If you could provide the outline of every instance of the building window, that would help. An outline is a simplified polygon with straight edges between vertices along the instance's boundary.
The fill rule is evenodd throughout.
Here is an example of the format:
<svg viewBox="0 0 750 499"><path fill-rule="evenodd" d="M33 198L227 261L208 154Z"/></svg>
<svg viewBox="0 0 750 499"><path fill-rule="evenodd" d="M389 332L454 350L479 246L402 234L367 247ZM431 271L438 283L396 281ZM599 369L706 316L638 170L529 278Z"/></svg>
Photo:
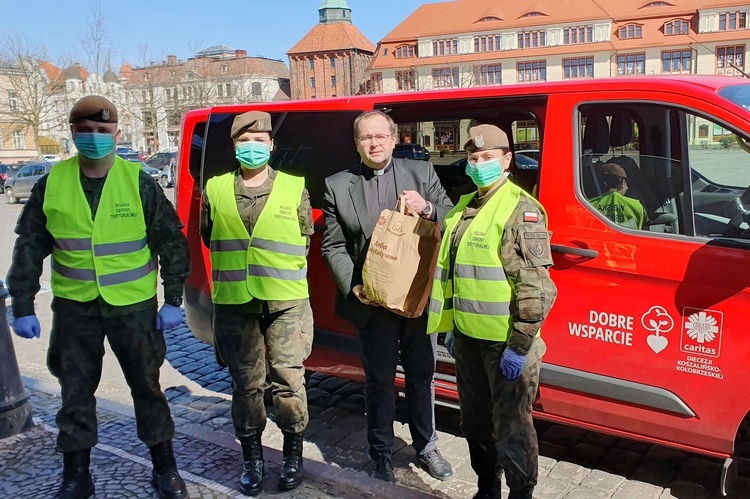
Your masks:
<svg viewBox="0 0 750 499"><path fill-rule="evenodd" d="M166 91L166 100L171 101L173 98L173 89L169 88L167 88Z"/></svg>
<svg viewBox="0 0 750 499"><path fill-rule="evenodd" d="M396 71L395 74L396 82L398 91L411 91L415 90L415 84L414 71Z"/></svg>
<svg viewBox="0 0 750 499"><path fill-rule="evenodd" d="M593 78L594 74L593 57L581 57L579 58L563 59L564 79L572 79Z"/></svg>
<svg viewBox="0 0 750 499"><path fill-rule="evenodd" d="M527 13L520 17L523 17L521 18L538 17L545 16L545 14L541 12L536 11L532 11Z"/></svg>
<svg viewBox="0 0 750 499"><path fill-rule="evenodd" d="M489 16L483 18L476 22L487 22L500 21L501 19L497 17L493 16Z"/></svg>
<svg viewBox="0 0 750 499"><path fill-rule="evenodd" d="M670 35L689 34L689 22L684 20L674 20L664 24L664 34L669 36Z"/></svg>
<svg viewBox="0 0 750 499"><path fill-rule="evenodd" d="M740 46L717 47L716 52L716 74L735 76L744 76L744 65L745 45L738 45Z"/></svg>
<svg viewBox="0 0 750 499"><path fill-rule="evenodd" d="M528 62L519 62L517 65L517 79L518 83L526 83L546 81L546 61L532 61Z"/></svg>
<svg viewBox="0 0 750 499"><path fill-rule="evenodd" d="M591 43L593 42L593 26L578 26L580 27L564 28L563 31L563 43L566 45L570 44Z"/></svg>
<svg viewBox="0 0 750 499"><path fill-rule="evenodd" d="M623 54L617 56L617 61L618 75L626 75L645 74L645 53L638 53L634 54Z"/></svg>
<svg viewBox="0 0 750 499"><path fill-rule="evenodd" d="M225 64L221 66L220 70L221 74L226 74L228 71L228 65Z"/></svg>
<svg viewBox="0 0 750 499"><path fill-rule="evenodd" d="M382 73L374 73L373 75L372 73L368 82L368 93L382 93Z"/></svg>
<svg viewBox="0 0 750 499"><path fill-rule="evenodd" d="M502 82L502 66L498 64L499 65L486 65L478 67L475 76L475 84L479 86L500 85Z"/></svg>
<svg viewBox="0 0 750 499"><path fill-rule="evenodd" d="M231 97L231 84L229 83L222 83L218 84L218 97L222 98L226 98Z"/></svg>
<svg viewBox="0 0 750 499"><path fill-rule="evenodd" d="M402 45L397 48L395 52L395 58L409 58L414 57L414 45Z"/></svg>
<svg viewBox="0 0 750 499"><path fill-rule="evenodd" d="M678 50L676 51L668 51L662 52L662 73L687 73L691 72L691 57L692 53L691 50Z"/></svg>
<svg viewBox="0 0 750 499"><path fill-rule="evenodd" d="M746 12L728 12L719 14L719 30L723 31L726 30L745 29L747 26L746 16Z"/></svg>
<svg viewBox="0 0 750 499"><path fill-rule="evenodd" d="M336 60L334 56L330 56L329 59L330 68L333 69L335 69L335 64Z"/></svg>
<svg viewBox="0 0 750 499"><path fill-rule="evenodd" d="M668 6L671 5L664 1L655 1L646 5L644 8Z"/></svg>
<svg viewBox="0 0 750 499"><path fill-rule="evenodd" d="M315 63L314 59L309 59L309 68L310 70L314 70L314 67Z"/></svg>
<svg viewBox="0 0 750 499"><path fill-rule="evenodd" d="M433 56L446 55L458 54L458 44L457 39L447 39L443 40L437 40L433 41Z"/></svg>
<svg viewBox="0 0 750 499"><path fill-rule="evenodd" d="M310 88L314 88L316 87L315 82L315 77L310 77Z"/></svg>
<svg viewBox="0 0 750 499"><path fill-rule="evenodd" d="M330 80L331 88L334 89L336 88L336 76L334 75L333 74L330 78Z"/></svg>
<svg viewBox="0 0 750 499"><path fill-rule="evenodd" d="M256 99L260 99L262 96L262 89L261 84L257 82L253 82L251 85L251 93L253 98Z"/></svg>
<svg viewBox="0 0 750 499"><path fill-rule="evenodd" d="M502 49L502 45L501 41L502 39L500 35L492 35L488 36L474 37L474 53L484 52L488 52L497 51Z"/></svg>
<svg viewBox="0 0 750 499"><path fill-rule="evenodd" d="M12 136L13 148L18 150L19 149L25 149L25 135L23 131L17 130L19 131L14 131Z"/></svg>
<svg viewBox="0 0 750 499"><path fill-rule="evenodd" d="M542 47L546 46L546 31L541 30L537 31L522 31L517 34L518 38L518 49L525 48Z"/></svg>
<svg viewBox="0 0 750 499"><path fill-rule="evenodd" d="M619 31L619 39L627 39L642 38L642 25L628 24L628 25L621 27Z"/></svg>
<svg viewBox="0 0 750 499"><path fill-rule="evenodd" d="M433 70L433 88L459 88L459 72L457 67L452 68L441 68Z"/></svg>
<svg viewBox="0 0 750 499"><path fill-rule="evenodd" d="M8 94L8 102L9 110L12 112L17 112L19 109L19 102L18 93L14 91L9 91Z"/></svg>

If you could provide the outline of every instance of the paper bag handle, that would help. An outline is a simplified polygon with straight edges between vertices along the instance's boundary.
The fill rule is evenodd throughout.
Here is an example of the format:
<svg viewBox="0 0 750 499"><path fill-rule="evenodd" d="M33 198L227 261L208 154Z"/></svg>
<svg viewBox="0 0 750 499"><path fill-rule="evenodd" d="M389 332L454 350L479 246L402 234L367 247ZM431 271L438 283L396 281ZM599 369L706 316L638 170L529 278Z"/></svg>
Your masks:
<svg viewBox="0 0 750 499"><path fill-rule="evenodd" d="M398 201L397 203L398 207L398 211L403 215L405 215L405 205L409 206L409 215L414 217L418 217L414 209L407 203L406 196L402 194L403 195L399 195Z"/></svg>

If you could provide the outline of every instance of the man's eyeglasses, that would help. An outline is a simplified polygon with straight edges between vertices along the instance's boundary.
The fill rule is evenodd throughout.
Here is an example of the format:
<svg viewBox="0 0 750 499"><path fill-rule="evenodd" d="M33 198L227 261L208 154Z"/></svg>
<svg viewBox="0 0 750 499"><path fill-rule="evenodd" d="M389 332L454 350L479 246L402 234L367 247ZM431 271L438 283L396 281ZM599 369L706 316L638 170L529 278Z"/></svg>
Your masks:
<svg viewBox="0 0 750 499"><path fill-rule="evenodd" d="M372 145L373 143L382 144L386 142L386 140L392 135L379 134L377 135L359 136L357 139L361 145L366 146Z"/></svg>

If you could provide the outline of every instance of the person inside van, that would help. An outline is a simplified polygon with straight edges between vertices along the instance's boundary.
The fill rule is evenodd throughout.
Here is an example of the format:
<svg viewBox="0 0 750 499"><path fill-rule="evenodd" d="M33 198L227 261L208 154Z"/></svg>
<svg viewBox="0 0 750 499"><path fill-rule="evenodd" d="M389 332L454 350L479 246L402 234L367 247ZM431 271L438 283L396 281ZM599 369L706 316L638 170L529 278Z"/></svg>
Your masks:
<svg viewBox="0 0 750 499"><path fill-rule="evenodd" d="M545 210L532 196L507 179L512 156L507 135L495 125L472 126L465 148L468 154L467 173L477 188L475 192L462 196L454 209L447 214L429 306L428 333L447 332L446 346L454 357L462 427L469 449L471 465L478 477L478 491L474 499L501 497L500 481L504 469L509 490L509 499L531 499L538 476L538 442L532 419L532 405L537 393L541 358L547 348L540 336L540 328L558 294L547 270L553 265Z"/></svg>
<svg viewBox="0 0 750 499"><path fill-rule="evenodd" d="M635 229L641 229L647 220L643 206L639 200L624 196L628 189L626 172L622 167L614 163L605 163L602 167L602 184L605 191L603 195L592 198L589 202L607 218L619 225Z"/></svg>
<svg viewBox="0 0 750 499"><path fill-rule="evenodd" d="M252 111L236 116L230 131L240 169L208 180L202 202L200 234L211 251L213 316L217 358L226 363L232 378L232 416L236 435L241 443L244 463L240 479L240 490L247 495L257 495L262 491L264 470L261 436L266 424L264 393L267 364L269 368L277 424L284 434L283 462L279 480L280 490L292 490L301 483L303 476L303 434L309 421L303 363L312 350L313 320L307 281L307 255L311 236L314 232L311 206L303 178L276 171L267 164L274 146L270 114L264 112Z"/></svg>

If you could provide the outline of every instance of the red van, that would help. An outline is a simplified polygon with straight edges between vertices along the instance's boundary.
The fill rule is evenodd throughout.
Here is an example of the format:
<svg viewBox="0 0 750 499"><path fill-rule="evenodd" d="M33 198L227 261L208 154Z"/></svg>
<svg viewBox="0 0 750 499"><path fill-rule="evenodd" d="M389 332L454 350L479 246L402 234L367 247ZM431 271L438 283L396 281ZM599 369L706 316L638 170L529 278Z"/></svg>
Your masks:
<svg viewBox="0 0 750 499"><path fill-rule="evenodd" d="M432 157L453 198L468 190L460 169L467 128L474 123L492 123L504 128L515 143L532 141L539 146L538 166L515 168L512 180L537 196L548 212L555 262L552 274L560 295L542 330L547 344L535 417L726 459L723 483L730 474L735 445L750 410L750 289L750 84L741 78L691 76L619 78L375 95L334 99L225 106L191 111L184 116L180 146L176 206L185 225L192 256L192 272L186 287L185 305L189 326L200 339L211 342L210 262L198 233L200 196L207 179L237 168L229 132L234 115L259 108L272 114L277 145L270 163L274 168L305 176L316 215L316 230L309 258L309 280L315 319L315 347L306 368L360 381L363 377L353 327L332 313L336 287L321 256L322 222L321 203L325 177L359 162L352 136L353 119L364 110L383 109L399 124L399 134L430 149L440 134L452 133L454 149ZM604 209L595 200L607 192L607 164L616 164L627 183L626 196L643 207L643 221L629 224L616 208ZM457 404L453 360L442 350L436 374L437 403Z"/></svg>

